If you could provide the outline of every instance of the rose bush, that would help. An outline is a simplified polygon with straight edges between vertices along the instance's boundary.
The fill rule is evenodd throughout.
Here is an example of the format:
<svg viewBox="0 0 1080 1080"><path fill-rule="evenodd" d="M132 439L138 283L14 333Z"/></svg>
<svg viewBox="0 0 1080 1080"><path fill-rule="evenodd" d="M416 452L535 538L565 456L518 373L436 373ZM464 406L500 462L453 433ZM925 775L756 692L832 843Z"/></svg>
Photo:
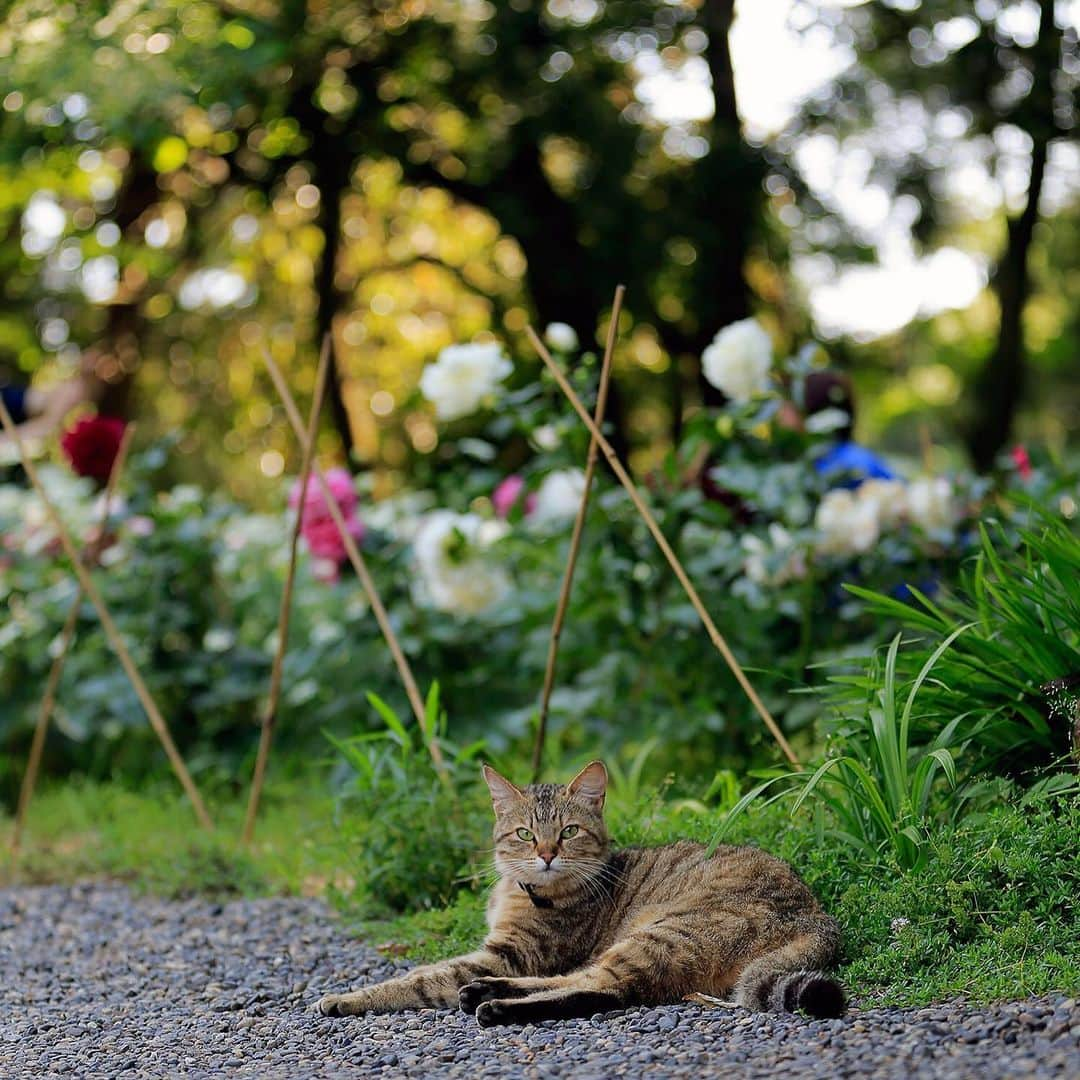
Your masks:
<svg viewBox="0 0 1080 1080"><path fill-rule="evenodd" d="M853 582L890 594L948 588L975 542L974 517L990 505L1004 522L1024 519L1024 495L1075 507L1075 479L1034 462L1026 478L1014 467L991 482L962 474L860 483L817 471L814 461L833 436L827 431L791 431L778 422L773 388L796 384L811 362L801 355L770 367L768 396L701 412L687 423L685 441L647 485L655 515L767 704L797 741L821 710L818 701L789 691L824 678L819 662L864 649L891 630L841 587ZM463 432L443 428L437 449L414 469L415 489L372 502L365 481L331 470L334 497L352 527L422 686L438 678L457 741L482 736L495 751L528 734L543 676L550 626L580 493L588 437L550 385L533 379L500 391L499 407ZM154 470L157 448L133 460L122 503L114 505L99 583L183 750L200 770L218 770L232 782L251 761L273 650L292 519L283 485L277 509L259 515L188 485L161 491ZM755 715L712 647L625 493L602 468L597 475L561 648L551 734L574 745L661 737L665 767L717 754L736 767L775 760ZM321 747L321 731L352 731L360 720L377 723L365 696L371 690L408 715L391 661L314 485L309 487L279 730L284 746ZM0 485L0 604L0 738L9 792L21 767L40 693L74 587L37 497L26 489ZM155 739L92 614L85 608L62 685L46 767L130 773L164 767ZM43 472L65 520L82 537L95 527L93 485L48 466ZM482 402L509 375L497 347L487 351L486 374L445 400ZM587 401L595 393L596 358L578 357L572 375ZM689 467L705 450L710 487Z"/></svg>

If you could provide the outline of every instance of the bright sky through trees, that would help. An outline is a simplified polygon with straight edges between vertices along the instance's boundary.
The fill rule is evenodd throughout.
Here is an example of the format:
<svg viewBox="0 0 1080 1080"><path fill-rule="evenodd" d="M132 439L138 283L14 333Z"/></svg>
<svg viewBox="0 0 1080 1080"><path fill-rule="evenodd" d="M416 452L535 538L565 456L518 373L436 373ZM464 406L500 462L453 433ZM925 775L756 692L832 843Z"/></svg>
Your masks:
<svg viewBox="0 0 1080 1080"><path fill-rule="evenodd" d="M969 305L987 282L984 262L952 246L920 259L912 247L908 222L891 207L883 191L867 181L859 162L841 154L834 141L808 140L800 151L800 164L812 188L842 203L845 215L873 237L878 249L878 265L822 274L822 264L811 259L795 261L796 274L807 288L814 321L823 336L849 334L864 340L894 331L915 318ZM810 15L809 6L796 0L743 0L738 5L731 43L740 110L750 138L762 141L782 129L805 98L834 77L856 58L851 50L834 42L822 27L802 31ZM676 76L645 57L638 65L643 78L638 90L660 120L671 123L708 117L712 105L705 62L687 64ZM983 218L1026 191L1026 169L1019 169L1022 187L1019 193L1009 190L1008 176L992 178L980 164L974 163L954 176L952 195ZM1080 152L1064 142L1055 147L1049 163L1044 199L1059 206L1074 194L1080 178ZM1009 32L1023 33L1026 19L1033 34L1039 18L1035 3L1008 8ZM1059 22L1080 24L1080 0L1057 4ZM834 7L854 7L862 0L838 0ZM964 33L958 18L955 33Z"/></svg>

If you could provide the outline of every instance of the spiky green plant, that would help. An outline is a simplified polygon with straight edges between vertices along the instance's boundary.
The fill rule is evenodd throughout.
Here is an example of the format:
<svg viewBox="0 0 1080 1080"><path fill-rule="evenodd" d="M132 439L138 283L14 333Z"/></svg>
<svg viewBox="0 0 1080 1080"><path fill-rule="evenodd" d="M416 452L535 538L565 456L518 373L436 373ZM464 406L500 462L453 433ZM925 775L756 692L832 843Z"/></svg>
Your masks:
<svg viewBox="0 0 1080 1080"><path fill-rule="evenodd" d="M895 621L919 640L900 657L901 677L913 671L957 625L970 624L971 628L940 660L933 680L924 693L925 708L918 722L918 736L931 739L955 710L955 691L962 692L970 730L962 732L977 755L974 766L996 765L1015 775L1042 767L1070 752L1072 719L1068 705L1048 700L1047 685L1066 683L1080 672L1080 540L1065 519L1040 511L1033 525L1011 538L1000 524L981 525L981 551L955 587L932 599L912 588L913 604L851 585L848 590L865 601L870 612ZM858 680L853 680L847 690L859 693Z"/></svg>
<svg viewBox="0 0 1080 1080"><path fill-rule="evenodd" d="M829 755L812 771L778 773L753 789L733 808L713 841L715 847L741 812L773 786L782 786L769 800L792 797L791 815L813 806L821 840L839 841L862 857L877 860L887 855L905 870L917 869L925 861L929 834L931 796L937 780L943 776L954 791L958 780L953 750L968 713L956 714L927 744L913 745L911 737L916 704L936 665L968 626L955 629L930 655L907 688L898 680L897 661L901 646L901 634L891 640L881 677L869 676L878 685L874 700L865 710L846 719L837 732L835 743L839 752Z"/></svg>

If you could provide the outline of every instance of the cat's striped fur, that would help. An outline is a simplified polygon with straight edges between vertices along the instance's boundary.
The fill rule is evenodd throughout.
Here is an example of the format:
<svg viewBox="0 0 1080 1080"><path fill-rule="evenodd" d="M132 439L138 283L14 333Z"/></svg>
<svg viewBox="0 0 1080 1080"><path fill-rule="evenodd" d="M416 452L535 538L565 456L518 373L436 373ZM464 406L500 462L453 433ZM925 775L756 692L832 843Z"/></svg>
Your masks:
<svg viewBox="0 0 1080 1080"><path fill-rule="evenodd" d="M815 1016L839 1016L845 1008L843 990L824 970L838 957L840 930L789 865L755 848L721 846L708 858L704 846L687 841L651 848L610 849L602 813L607 774L601 762L593 762L567 785L534 785L521 790L486 766L484 772L494 800L496 865L501 875L488 907L489 934L480 950L459 958L418 968L399 978L350 993L324 997L318 1004L322 1014L340 1015L459 1005L485 1026L587 1015L628 1005L674 1003L693 991L730 999L753 1010L803 1010Z"/></svg>

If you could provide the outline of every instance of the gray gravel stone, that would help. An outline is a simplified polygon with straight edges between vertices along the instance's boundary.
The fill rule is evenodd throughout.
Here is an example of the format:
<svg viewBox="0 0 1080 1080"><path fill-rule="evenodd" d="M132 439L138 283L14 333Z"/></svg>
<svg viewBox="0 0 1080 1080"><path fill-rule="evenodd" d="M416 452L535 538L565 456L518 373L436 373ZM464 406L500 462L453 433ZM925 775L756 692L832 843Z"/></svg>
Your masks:
<svg viewBox="0 0 1080 1080"><path fill-rule="evenodd" d="M327 1020L311 1012L320 994L387 977L404 966L349 938L320 903L295 899L238 901L219 906L200 900L172 902L134 896L120 885L90 884L74 886L0 890L0 1077L84 1078L232 1077L286 1078L359 1077L533 1078L694 1077L726 1074L737 1078L878 1077L888 1080L924 1077L960 1080L1080 1076L1080 1012L1076 1000L1057 996L972 1008L959 1001L922 1009L854 1008L840 1021L685 1005L595 1015L592 1019L483 1030L460 1012L424 1010L408 1014Z"/></svg>

